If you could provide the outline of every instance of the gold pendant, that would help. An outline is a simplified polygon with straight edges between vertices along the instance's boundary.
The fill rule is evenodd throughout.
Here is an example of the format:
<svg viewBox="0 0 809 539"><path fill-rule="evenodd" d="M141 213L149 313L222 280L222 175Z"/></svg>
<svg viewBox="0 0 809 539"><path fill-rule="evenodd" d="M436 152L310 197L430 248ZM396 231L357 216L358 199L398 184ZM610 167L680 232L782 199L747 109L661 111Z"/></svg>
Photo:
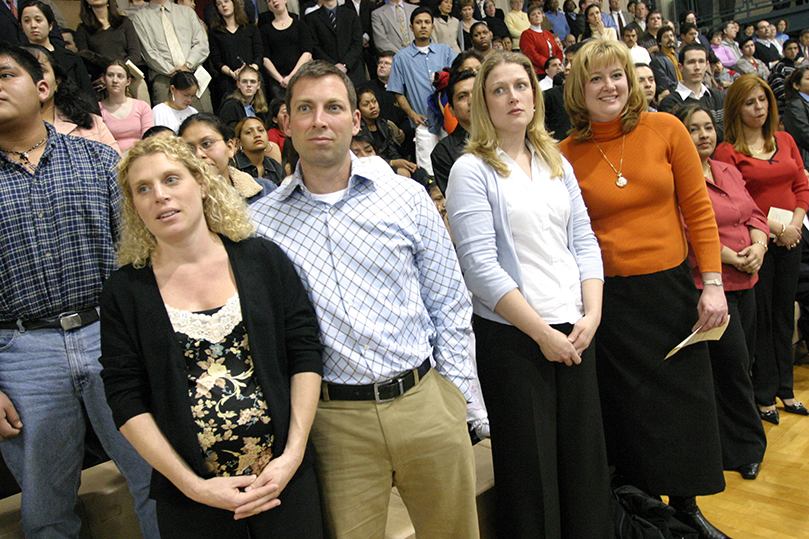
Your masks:
<svg viewBox="0 0 809 539"><path fill-rule="evenodd" d="M627 181L625 177L623 177L623 175L619 173L617 177L616 184L619 188L623 188L627 185Z"/></svg>

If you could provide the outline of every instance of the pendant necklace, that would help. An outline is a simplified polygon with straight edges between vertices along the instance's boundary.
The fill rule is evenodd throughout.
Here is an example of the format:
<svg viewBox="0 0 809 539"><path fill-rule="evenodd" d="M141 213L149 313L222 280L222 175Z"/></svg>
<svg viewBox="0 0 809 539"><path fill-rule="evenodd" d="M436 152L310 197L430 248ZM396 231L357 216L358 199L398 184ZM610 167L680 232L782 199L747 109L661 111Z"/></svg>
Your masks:
<svg viewBox="0 0 809 539"><path fill-rule="evenodd" d="M617 187L622 188L627 185L627 180L622 174L624 154L625 140L626 136L624 133L622 143L622 149L620 161L619 165L619 169L616 169L607 157L596 141L594 139L593 142L599 151L606 162L610 167L616 175L616 179L615 183Z"/></svg>
<svg viewBox="0 0 809 539"><path fill-rule="evenodd" d="M35 171L36 166L31 163L29 157L28 153L38 148L48 140L47 134L43 139L27 150L25 151L21 151L9 150L1 148L0 149L3 153L8 153L13 154L19 156L21 163L25 166Z"/></svg>

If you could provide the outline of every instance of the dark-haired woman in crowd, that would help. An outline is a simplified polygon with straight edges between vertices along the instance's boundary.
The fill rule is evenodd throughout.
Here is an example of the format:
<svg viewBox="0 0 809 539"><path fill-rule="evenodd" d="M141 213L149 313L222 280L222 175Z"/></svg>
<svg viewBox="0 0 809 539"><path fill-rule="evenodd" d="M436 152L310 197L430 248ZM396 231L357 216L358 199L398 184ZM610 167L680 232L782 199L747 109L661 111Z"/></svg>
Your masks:
<svg viewBox="0 0 809 539"><path fill-rule="evenodd" d="M253 177L268 179L276 185L280 184L284 177L283 171L281 167L281 152L279 147L274 143L268 141L266 127L260 118L245 118L235 126L235 140L238 145L238 150L233 159L234 166L239 170L249 174Z"/></svg>
<svg viewBox="0 0 809 539"><path fill-rule="evenodd" d="M125 152L150 128L155 124L151 108L148 103L127 95L132 79L128 67L122 60L114 60L105 68L104 79L107 96L99 105L102 118L119 145L121 152Z"/></svg>
<svg viewBox="0 0 809 539"><path fill-rule="evenodd" d="M254 177L231 166L230 162L235 153L235 142L225 125L215 115L208 113L198 113L186 119L178 129L177 134L193 147L197 156L208 164L214 172L222 177L239 192L241 196L247 200L248 204L256 201L273 191L276 187L276 183L260 177Z"/></svg>
<svg viewBox="0 0 809 539"><path fill-rule="evenodd" d="M89 76L82 60L77 54L62 47L51 43L49 34L55 23L55 17L50 6L39 0L25 0L19 4L18 18L23 31L27 38L29 43L43 47L52 53L54 60L60 67L65 76L71 79L79 89L87 93L88 97L95 96Z"/></svg>
<svg viewBox="0 0 809 539"><path fill-rule="evenodd" d="M601 9L597 3L588 5L584 12L585 22L583 31L578 40L581 42L589 38L600 38L614 40L618 40L617 34L614 28L609 27L605 27L601 14Z"/></svg>
<svg viewBox="0 0 809 539"><path fill-rule="evenodd" d="M273 98L270 103L269 109L270 115L270 119L268 131L268 140L277 144L283 152L286 136L284 132L281 128L283 124L283 119L287 112L286 104L283 98Z"/></svg>
<svg viewBox="0 0 809 539"><path fill-rule="evenodd" d="M312 60L313 42L308 29L296 15L291 15L287 8L287 0L269 0L268 7L274 18L269 22L260 27L261 40L264 48L263 59L263 65L269 81L267 92L271 98L284 97L288 82L301 66Z"/></svg>
<svg viewBox="0 0 809 539"><path fill-rule="evenodd" d="M674 112L689 131L702 161L703 172L715 215L721 243L722 277L730 318L729 325L721 339L708 342L716 399L724 470L736 470L746 479L756 479L764 456L767 441L754 399L750 374L756 338L756 299L753 287L758 280L758 273L767 250L769 229L766 218L746 189L744 180L738 170L731 165L710 159L717 144L717 132L712 112L701 104L682 107ZM689 256L696 287L702 290L704 286L692 249Z"/></svg>
<svg viewBox="0 0 809 539"><path fill-rule="evenodd" d="M402 158L386 119L379 117L380 111L375 92L370 87L359 87L357 94L357 102L361 117L361 124L360 131L373 138L377 150L376 154L385 160L397 174L410 177L419 169L418 165Z"/></svg>
<svg viewBox="0 0 809 539"><path fill-rule="evenodd" d="M155 125L164 125L176 132L183 121L198 112L191 104L196 97L198 82L193 74L179 69L171 76L169 90L169 99L154 106L152 110Z"/></svg>
<svg viewBox="0 0 809 539"><path fill-rule="evenodd" d="M451 169L446 206L466 283L472 293L478 370L490 420L495 479L497 537L503 539L610 539L614 536L609 491L609 478L598 394L593 338L600 322L603 275L601 256L573 170L560 153L553 138L544 130L544 103L531 62L523 54L496 51L485 60L475 81L472 98L471 129L466 152Z"/></svg>
<svg viewBox="0 0 809 539"><path fill-rule="evenodd" d="M782 120L787 132L792 136L799 148L803 162L805 168L809 162L809 65L803 65L794 70L787 78L784 84L786 103Z"/></svg>
<svg viewBox="0 0 809 539"><path fill-rule="evenodd" d="M41 106L42 117L47 122L52 124L58 133L78 136L106 144L121 153L118 144L99 114L98 104L92 100L86 93L81 91L65 74L55 60L52 52L40 46L34 45L22 46L37 59L42 67L44 76L49 85L49 94Z"/></svg>
<svg viewBox="0 0 809 539"><path fill-rule="evenodd" d="M123 229L116 255L121 268L105 282L101 300L103 384L117 427L154 469L150 495L155 499L158 523L162 538L216 538L321 539L322 527L317 484L306 442L316 409L322 372L317 319L292 264L274 243L251 236L254 230L243 200L178 138L158 136L136 143L122 162L119 180L123 194Z"/></svg>
<svg viewBox="0 0 809 539"><path fill-rule="evenodd" d="M793 367L792 340L794 320L794 304L801 258L801 232L803 220L809 206L809 187L799 149L790 135L777 129L779 123L777 105L773 92L764 80L749 73L736 80L728 90L725 101L725 140L716 150L714 159L732 164L741 172L749 192L762 212L768 216L769 232L776 237L770 244L759 273L759 282L755 285L757 308L757 339L752 373L756 399L762 419L775 424L779 424L779 414L776 408L776 397L781 399L786 412L809 416L805 406L795 399L793 389ZM786 210L792 216L782 222L770 215L771 207Z"/></svg>
<svg viewBox="0 0 809 539"><path fill-rule="evenodd" d="M248 18L245 12L243 0L216 0L214 13L210 22L208 35L210 48L210 54L209 58L215 71L218 88L219 99L223 99L236 90L240 72L246 66L250 66L257 71L262 62L263 50L260 34L258 28L248 22ZM218 106L219 101L213 105Z"/></svg>
<svg viewBox="0 0 809 539"><path fill-rule="evenodd" d="M646 112L646 103L629 50L622 42L601 39L588 42L575 55L565 86L565 104L574 130L559 146L573 166L602 252L605 273L603 314L596 341L599 386L609 459L623 480L653 496L667 495L678 519L699 531L701 538L726 538L700 512L695 497L721 492L725 486L709 353L705 342L685 347L667 360L665 355L693 331L705 331L724 325L728 315L721 277L720 241L697 150L684 126L672 115ZM700 295L694 287L683 220L687 225L704 287Z"/></svg>
<svg viewBox="0 0 809 539"><path fill-rule="evenodd" d="M268 117L269 109L261 83L261 77L258 70L248 65L240 70L235 90L225 98L219 111L219 116L222 121L231 128L246 117L259 117L264 121Z"/></svg>
<svg viewBox="0 0 809 539"><path fill-rule="evenodd" d="M80 16L81 22L76 31L76 45L79 51L88 50L107 58L120 60L124 62L128 60L135 64L142 64L140 43L134 26L130 19L120 14L116 2L107 0L81 0L80 7Z"/></svg>

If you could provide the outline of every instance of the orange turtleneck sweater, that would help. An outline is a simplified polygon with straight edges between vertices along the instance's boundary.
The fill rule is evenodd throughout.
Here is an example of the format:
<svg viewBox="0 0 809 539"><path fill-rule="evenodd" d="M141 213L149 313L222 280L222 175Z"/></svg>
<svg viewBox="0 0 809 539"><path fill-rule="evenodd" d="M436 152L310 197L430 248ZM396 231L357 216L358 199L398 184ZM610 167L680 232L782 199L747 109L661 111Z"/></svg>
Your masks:
<svg viewBox="0 0 809 539"><path fill-rule="evenodd" d="M674 116L663 113L643 113L640 122L626 137L622 172L628 184L620 189L616 184L616 174L596 147L595 140L616 170L620 170L622 139L619 119L606 123L593 123L593 139L577 144L570 136L560 144L560 149L573 166L592 222L592 226L601 246L606 276L629 276L653 273L675 267L685 260L688 250L680 211L688 226L693 246L701 272L721 272L720 245L714 214L705 184L700 158L687 130Z"/></svg>

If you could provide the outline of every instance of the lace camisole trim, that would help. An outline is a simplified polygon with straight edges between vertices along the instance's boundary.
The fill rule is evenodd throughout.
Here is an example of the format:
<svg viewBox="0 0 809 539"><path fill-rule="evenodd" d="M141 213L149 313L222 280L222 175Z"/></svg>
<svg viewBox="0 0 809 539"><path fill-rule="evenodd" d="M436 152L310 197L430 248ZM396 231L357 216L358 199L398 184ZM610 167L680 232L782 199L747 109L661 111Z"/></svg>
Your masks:
<svg viewBox="0 0 809 539"><path fill-rule="evenodd" d="M185 361L188 380L188 396L202 455L208 472L218 476L259 474L272 458L273 429L264 396L255 376L246 327L242 319L238 293L219 308L202 312L192 312L166 307Z"/></svg>

